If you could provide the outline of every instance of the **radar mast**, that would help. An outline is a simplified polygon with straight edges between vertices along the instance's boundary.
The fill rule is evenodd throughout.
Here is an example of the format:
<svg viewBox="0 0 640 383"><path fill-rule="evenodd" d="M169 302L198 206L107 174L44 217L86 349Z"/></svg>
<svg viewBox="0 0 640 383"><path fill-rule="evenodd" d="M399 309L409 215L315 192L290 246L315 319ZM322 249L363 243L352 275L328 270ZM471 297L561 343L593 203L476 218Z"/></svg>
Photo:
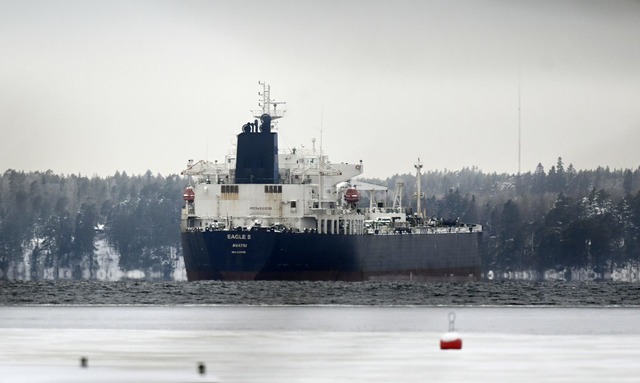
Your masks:
<svg viewBox="0 0 640 383"><path fill-rule="evenodd" d="M270 114L272 121L283 117L286 110L277 110L277 106L282 104L286 104L286 102L278 102L270 97L270 85L260 81L257 83L262 87L262 91L257 94L262 97L259 98L258 106L262 109L252 111L254 117L259 119L262 115L266 114Z"/></svg>

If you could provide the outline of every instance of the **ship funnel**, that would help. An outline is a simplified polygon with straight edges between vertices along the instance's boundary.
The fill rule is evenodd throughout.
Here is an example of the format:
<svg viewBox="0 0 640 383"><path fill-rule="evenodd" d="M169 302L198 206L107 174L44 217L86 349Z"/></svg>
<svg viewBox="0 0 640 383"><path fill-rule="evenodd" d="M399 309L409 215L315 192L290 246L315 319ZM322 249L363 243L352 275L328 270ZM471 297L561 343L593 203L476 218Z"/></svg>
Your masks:
<svg viewBox="0 0 640 383"><path fill-rule="evenodd" d="M271 131L271 121L272 119L270 115L265 113L260 118L261 122L260 131L263 133L270 133Z"/></svg>
<svg viewBox="0 0 640 383"><path fill-rule="evenodd" d="M277 133L271 131L271 123L272 119L269 114L264 114L260 117L261 123L259 129L257 123L244 125L242 131L237 137L237 147L235 179L235 184L248 184L252 183L261 184L273 184L279 182L278 152Z"/></svg>

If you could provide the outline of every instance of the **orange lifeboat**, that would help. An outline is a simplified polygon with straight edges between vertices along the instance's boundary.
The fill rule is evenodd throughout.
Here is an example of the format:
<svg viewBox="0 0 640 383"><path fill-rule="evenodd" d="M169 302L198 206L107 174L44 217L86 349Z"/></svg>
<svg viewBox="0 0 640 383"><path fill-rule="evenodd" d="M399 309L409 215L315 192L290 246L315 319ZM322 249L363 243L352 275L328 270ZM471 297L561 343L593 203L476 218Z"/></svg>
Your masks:
<svg viewBox="0 0 640 383"><path fill-rule="evenodd" d="M354 204L358 202L360 198L360 194L358 190L354 188L348 188L345 193L344 198L347 203Z"/></svg>
<svg viewBox="0 0 640 383"><path fill-rule="evenodd" d="M190 186L184 190L183 197L183 199L187 202L191 203L194 202L195 197L195 193L192 187Z"/></svg>

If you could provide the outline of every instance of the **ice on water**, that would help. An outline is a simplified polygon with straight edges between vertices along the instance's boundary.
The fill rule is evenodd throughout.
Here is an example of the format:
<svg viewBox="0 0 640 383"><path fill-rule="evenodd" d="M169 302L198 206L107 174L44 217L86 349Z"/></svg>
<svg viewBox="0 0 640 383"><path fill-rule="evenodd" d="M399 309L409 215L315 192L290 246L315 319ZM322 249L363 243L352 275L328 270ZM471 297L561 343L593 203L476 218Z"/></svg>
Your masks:
<svg viewBox="0 0 640 383"><path fill-rule="evenodd" d="M568 382L637 381L640 377L640 308L482 308L460 307L285 307L197 306L161 307L0 307L0 382L306 382L511 381L525 382L556 381ZM465 342L462 350L443 351L439 349L440 338L448 329L448 312L456 311L456 330ZM206 364L206 375L197 373L198 362ZM88 357L88 368L80 368L81 356Z"/></svg>

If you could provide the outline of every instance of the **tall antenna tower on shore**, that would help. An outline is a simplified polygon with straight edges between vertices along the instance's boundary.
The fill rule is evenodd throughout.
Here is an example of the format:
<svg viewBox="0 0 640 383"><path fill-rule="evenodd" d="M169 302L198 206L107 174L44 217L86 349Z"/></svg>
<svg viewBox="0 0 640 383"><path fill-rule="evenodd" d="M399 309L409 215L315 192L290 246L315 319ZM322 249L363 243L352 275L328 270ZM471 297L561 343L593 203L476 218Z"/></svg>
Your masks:
<svg viewBox="0 0 640 383"><path fill-rule="evenodd" d="M521 173L521 76L520 71L519 69L518 84L518 175L522 174Z"/></svg>

